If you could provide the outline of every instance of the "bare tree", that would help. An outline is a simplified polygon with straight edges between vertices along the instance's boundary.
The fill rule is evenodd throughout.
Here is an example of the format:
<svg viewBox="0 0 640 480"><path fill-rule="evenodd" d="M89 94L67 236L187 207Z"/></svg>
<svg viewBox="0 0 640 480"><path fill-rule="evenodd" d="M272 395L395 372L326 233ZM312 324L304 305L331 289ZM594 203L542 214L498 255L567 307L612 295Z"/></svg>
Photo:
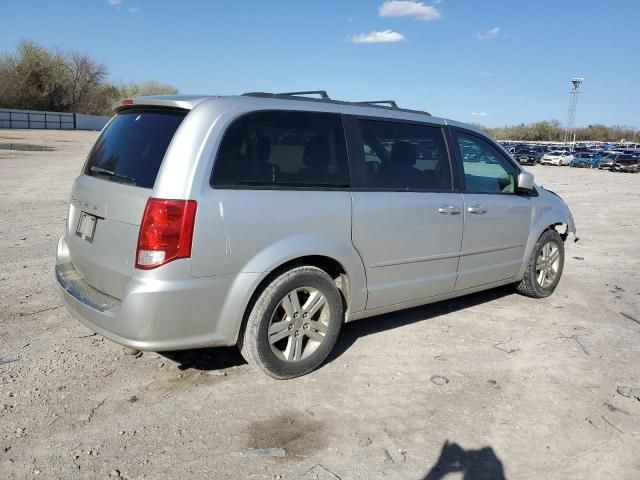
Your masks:
<svg viewBox="0 0 640 480"><path fill-rule="evenodd" d="M69 100L68 110L74 112L86 112L95 110L91 104L95 101L96 94L103 84L108 72L106 66L93 60L87 55L77 51L73 51L66 55L65 69L67 74L68 102Z"/></svg>

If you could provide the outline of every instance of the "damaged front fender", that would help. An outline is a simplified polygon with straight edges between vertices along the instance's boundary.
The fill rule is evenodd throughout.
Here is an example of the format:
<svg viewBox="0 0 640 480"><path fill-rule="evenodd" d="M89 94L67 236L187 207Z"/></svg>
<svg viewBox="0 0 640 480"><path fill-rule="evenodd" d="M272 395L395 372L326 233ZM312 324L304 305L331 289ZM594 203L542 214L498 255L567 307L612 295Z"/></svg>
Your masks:
<svg viewBox="0 0 640 480"><path fill-rule="evenodd" d="M562 198L553 192L538 187L539 196L532 212L532 218L531 227L524 254L522 267L520 273L520 279L524 273L527 264L527 260L531 254L538 239L544 231L550 228L555 228L566 242L570 234L574 236L574 241L578 241L576 224L569 208Z"/></svg>

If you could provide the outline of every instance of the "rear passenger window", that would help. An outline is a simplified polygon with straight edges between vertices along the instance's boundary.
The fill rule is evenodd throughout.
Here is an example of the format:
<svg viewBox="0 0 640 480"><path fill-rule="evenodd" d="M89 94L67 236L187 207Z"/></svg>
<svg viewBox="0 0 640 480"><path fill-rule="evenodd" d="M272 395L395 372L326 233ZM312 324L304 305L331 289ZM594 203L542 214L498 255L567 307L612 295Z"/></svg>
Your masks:
<svg viewBox="0 0 640 480"><path fill-rule="evenodd" d="M217 187L232 186L251 186L275 188L279 186L324 187L347 187L349 183L347 157L342 124L339 115L330 113L275 111L266 111L249 114L235 121L228 129L224 136L217 155L212 176L212 185Z"/></svg>
<svg viewBox="0 0 640 480"><path fill-rule="evenodd" d="M442 129L437 127L371 120L360 120L365 162L365 188L372 188L410 190L424 190L447 191L452 190L451 172Z"/></svg>

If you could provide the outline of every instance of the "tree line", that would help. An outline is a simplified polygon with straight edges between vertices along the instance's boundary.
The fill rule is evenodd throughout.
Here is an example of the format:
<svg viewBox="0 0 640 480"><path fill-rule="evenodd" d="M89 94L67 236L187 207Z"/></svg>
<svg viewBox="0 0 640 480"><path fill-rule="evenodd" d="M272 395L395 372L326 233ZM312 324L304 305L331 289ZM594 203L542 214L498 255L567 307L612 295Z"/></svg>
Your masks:
<svg viewBox="0 0 640 480"><path fill-rule="evenodd" d="M524 123L517 125L494 128L490 128L479 125L475 125L490 134L496 139L503 140L542 141L558 142L562 142L564 138L564 128L560 122L556 120L551 120L525 124ZM636 142L640 140L640 132L630 127L617 125L609 126L599 124L587 125L589 126L574 129L576 141L606 141L617 142L624 140L631 142Z"/></svg>
<svg viewBox="0 0 640 480"><path fill-rule="evenodd" d="M179 92L175 87L154 82L136 83L115 83L108 80L108 68L81 51L63 51L47 49L32 41L21 41L14 52L0 53L0 108L9 108L31 110L42 110L102 115L111 115L112 104L124 98L143 95L175 94Z"/></svg>
<svg viewBox="0 0 640 480"><path fill-rule="evenodd" d="M108 80L108 69L104 64L79 51L63 51L47 49L32 41L21 41L14 52L0 53L0 108L70 112L103 115L110 115L112 105L121 99L144 95L177 94L178 90L172 86L149 81L144 83L114 83ZM494 128L475 125L501 140L548 141L563 141L564 129L558 120L545 121ZM609 126L595 124L575 130L577 141L619 141L623 139L634 142L640 140L640 135L638 131L626 126Z"/></svg>

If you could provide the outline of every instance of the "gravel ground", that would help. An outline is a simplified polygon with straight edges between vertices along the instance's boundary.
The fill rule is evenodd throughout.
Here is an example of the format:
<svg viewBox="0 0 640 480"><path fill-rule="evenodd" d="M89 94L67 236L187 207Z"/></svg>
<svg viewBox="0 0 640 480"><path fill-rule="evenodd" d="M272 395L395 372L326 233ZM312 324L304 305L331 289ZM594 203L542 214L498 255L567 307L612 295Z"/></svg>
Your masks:
<svg viewBox="0 0 640 480"><path fill-rule="evenodd" d="M348 324L329 362L311 375L288 381L274 381L246 365L235 349L211 349L163 355L152 353L134 356L83 327L63 309L54 287L53 268L55 245L64 227L69 190L96 132L0 131L0 143L28 143L54 147L54 151L0 151L0 478L254 478L258 479L447 478L485 478L640 479L640 401L616 393L619 385L640 386L640 322L640 284L638 280L640 223L633 207L640 201L640 175L557 167L532 167L538 182L562 195L573 210L581 242L568 244L564 276L555 294L544 300L527 299L506 288Z"/></svg>

